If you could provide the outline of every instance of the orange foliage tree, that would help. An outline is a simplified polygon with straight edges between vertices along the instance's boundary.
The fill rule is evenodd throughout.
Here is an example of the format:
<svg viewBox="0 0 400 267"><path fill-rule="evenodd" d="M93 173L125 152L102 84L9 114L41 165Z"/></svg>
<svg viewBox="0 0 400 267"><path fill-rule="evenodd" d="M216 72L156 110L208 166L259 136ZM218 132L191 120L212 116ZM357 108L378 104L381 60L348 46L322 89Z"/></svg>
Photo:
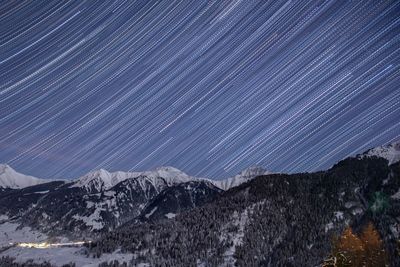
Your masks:
<svg viewBox="0 0 400 267"><path fill-rule="evenodd" d="M384 248L383 243L377 231L371 222L366 225L359 236L355 235L350 227L346 228L340 237L334 238L333 245L333 249L330 257L323 264L324 267L383 267L388 266L388 258Z"/></svg>

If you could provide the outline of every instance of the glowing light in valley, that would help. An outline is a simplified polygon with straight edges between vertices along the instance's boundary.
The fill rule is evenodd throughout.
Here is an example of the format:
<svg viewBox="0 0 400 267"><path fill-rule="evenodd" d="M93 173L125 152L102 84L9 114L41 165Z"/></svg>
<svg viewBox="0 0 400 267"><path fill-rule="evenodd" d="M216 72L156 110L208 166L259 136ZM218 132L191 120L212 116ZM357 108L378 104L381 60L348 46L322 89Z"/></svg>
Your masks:
<svg viewBox="0 0 400 267"><path fill-rule="evenodd" d="M58 243L49 243L45 242L35 243L19 243L15 244L17 247L30 248L44 249L51 248L59 247L76 246L81 246L85 244L91 243L91 241L75 241L77 242ZM10 245L13 245L11 242Z"/></svg>

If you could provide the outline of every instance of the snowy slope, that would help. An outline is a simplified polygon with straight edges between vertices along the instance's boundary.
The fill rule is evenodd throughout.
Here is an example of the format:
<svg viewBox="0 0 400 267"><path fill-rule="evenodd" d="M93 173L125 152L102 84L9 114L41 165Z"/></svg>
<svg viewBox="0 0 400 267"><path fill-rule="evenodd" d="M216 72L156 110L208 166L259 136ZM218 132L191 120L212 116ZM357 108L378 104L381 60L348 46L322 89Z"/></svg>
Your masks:
<svg viewBox="0 0 400 267"><path fill-rule="evenodd" d="M244 170L236 176L232 177L222 180L217 181L213 181L214 185L222 189L223 190L227 190L233 187L238 186L241 184L246 182L258 176L270 174L272 173L258 166L253 166Z"/></svg>
<svg viewBox="0 0 400 267"><path fill-rule="evenodd" d="M375 156L387 159L389 161L389 165L397 162L400 161L400 141L399 141L388 144L371 149L358 156L360 157L363 158L361 157Z"/></svg>
<svg viewBox="0 0 400 267"><path fill-rule="evenodd" d="M130 173L122 172L117 172L111 173L103 169L90 172L76 180L70 188L77 187L81 187L85 188L89 191L95 191L99 192L103 190L106 190L112 187L122 181L132 177Z"/></svg>
<svg viewBox="0 0 400 267"><path fill-rule="evenodd" d="M4 164L0 164L0 187L6 188L19 189L43 183L50 182L50 180L36 178L31 176L25 175L17 172L8 165Z"/></svg>
<svg viewBox="0 0 400 267"><path fill-rule="evenodd" d="M103 169L92 171L73 181L70 188L78 187L79 188L84 188L90 192L100 192L111 188L121 182L125 180L133 178L144 177L157 188L164 185L165 182L168 186L170 186L191 181L209 181L221 189L226 190L239 185L259 175L269 174L269 172L260 167L251 167L246 169L239 174L233 177L218 181L210 179L193 177L173 167L168 166L164 167L160 167L150 171L136 172L122 172L124 171L108 172L107 170ZM0 164L0 188L9 188L18 189L30 186L53 181L54 180L41 179L18 173L9 166L4 164Z"/></svg>
<svg viewBox="0 0 400 267"><path fill-rule="evenodd" d="M248 181L256 176L269 173L259 167L250 167L234 177L219 181L202 178L192 177L173 167L161 167L151 171L137 172L109 172L103 169L93 171L77 179L66 184L61 184L54 182L22 189L14 193L12 198L4 198L2 204L4 208L0 213L14 217L19 216L24 225L41 225L41 230L45 232L50 231L57 231L61 233L68 231L76 233L99 231L109 231L140 215L145 208L162 192L168 192L162 200L156 203L159 210L153 217L166 217L167 214L174 215L182 211L205 203L213 198L222 190L227 190L244 182ZM20 179L4 179L3 184L7 181L7 187L19 188L41 182L42 180L34 178L23 184L15 185L15 181L24 181ZM20 175L8 167L3 167L7 178ZM67 199L74 199L74 201L64 201ZM48 179L42 182L50 182ZM162 208L167 204L168 208ZM21 210L21 206L26 208ZM58 209L54 210L55 205Z"/></svg>
<svg viewBox="0 0 400 267"><path fill-rule="evenodd" d="M191 177L178 169L171 167L161 167L151 171L137 172L124 172L120 171L114 172L109 172L103 169L97 170L89 173L77 179L70 188L77 187L81 187L85 188L89 191L95 191L100 192L100 191L109 189L119 183L127 179L142 177L146 177L156 188L160 182L161 177L168 185L172 185L184 182L195 180L197 178Z"/></svg>

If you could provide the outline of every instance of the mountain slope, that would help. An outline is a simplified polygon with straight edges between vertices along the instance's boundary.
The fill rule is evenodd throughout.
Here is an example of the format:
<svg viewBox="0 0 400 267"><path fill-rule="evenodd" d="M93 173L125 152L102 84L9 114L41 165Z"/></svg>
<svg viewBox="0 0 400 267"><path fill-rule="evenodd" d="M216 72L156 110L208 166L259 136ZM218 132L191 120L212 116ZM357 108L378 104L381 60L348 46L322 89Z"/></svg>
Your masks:
<svg viewBox="0 0 400 267"><path fill-rule="evenodd" d="M36 178L36 177L25 175L17 172L12 168L8 165L4 164L0 164L0 188L5 188L18 189L27 187L39 184L44 183L50 182L50 180Z"/></svg>
<svg viewBox="0 0 400 267"><path fill-rule="evenodd" d="M10 189L0 192L0 215L6 216L10 218L18 218L22 216L27 212L34 208L37 203L49 193L54 191L65 183L62 181L54 181L52 182L44 183L20 189Z"/></svg>
<svg viewBox="0 0 400 267"><path fill-rule="evenodd" d="M386 160L366 157L362 159L350 158L339 163L329 170L317 173L288 175L276 174L261 176L225 192L213 201L200 207L184 212L169 220L161 220L156 223L126 224L90 245L91 253L111 252L118 248L133 253L141 252L139 256L131 262L132 265L139 264L178 266L264 266L318 266L330 252L332 236L341 233L348 224L358 229L365 221L372 221L378 229L388 250L392 266L399 266L400 260L396 250L396 241L399 237L396 227L397 221L400 217L400 200L394 196L400 189L400 163L388 166ZM372 213L369 203L373 203L377 191L389 196L389 206L384 213Z"/></svg>
<svg viewBox="0 0 400 267"><path fill-rule="evenodd" d="M112 173L102 170L91 172L76 180L58 187L54 190L48 192L39 198L34 198L23 195L21 199L30 208L23 213L19 212L21 224L35 228L40 225L40 230L57 235L71 234L75 236L97 235L102 232L109 231L122 224L139 216L144 208L164 189L195 179L172 167L163 167L153 171L141 172L116 172Z"/></svg>
<svg viewBox="0 0 400 267"><path fill-rule="evenodd" d="M240 266L318 266L331 250L332 236L340 234L348 224L356 230L368 221L372 221L382 237L394 266L400 266L400 260L396 253L396 242L400 237L400 163L392 163L383 157L385 153L365 155L349 158L340 162L327 171L299 174L275 174L261 175L266 172L261 168L253 167L224 182L191 177L172 167L165 167L146 172L118 172L110 173L104 170L92 172L74 181L67 183L61 181L41 184L20 189L3 188L0 192L0 216L45 232L50 235L74 237L103 236L89 247L92 254L96 256L102 253L118 251L134 253L132 266L146 264L153 266ZM382 196L385 201L377 200L377 196ZM223 191L216 184L227 189ZM380 204L388 202L387 207Z"/></svg>
<svg viewBox="0 0 400 267"><path fill-rule="evenodd" d="M185 182L193 180L198 178L191 177L183 172L175 168L171 167L161 167L152 171L138 172L124 172L120 171L111 173L103 169L97 170L89 173L77 179L70 187L72 188L77 187L86 189L89 192L100 192L109 189L119 183L127 179L142 177L147 177L150 182L156 187L160 177L169 185Z"/></svg>
<svg viewBox="0 0 400 267"><path fill-rule="evenodd" d="M389 144L370 149L358 156L361 157L368 157L375 156L383 158L387 160L388 160L389 164L393 164L400 161L400 141L398 141Z"/></svg>
<svg viewBox="0 0 400 267"><path fill-rule="evenodd" d="M217 181L212 181L215 185L223 190L227 190L233 187L239 186L239 185L248 181L258 176L271 174L272 173L268 171L261 167L257 166L253 166L244 170L236 176L221 180Z"/></svg>
<svg viewBox="0 0 400 267"><path fill-rule="evenodd" d="M184 211L204 205L204 204L213 200L223 191L208 181L191 181L183 183L168 187L158 194L142 212L140 216L141 220L149 220L153 221L167 218L169 219Z"/></svg>
<svg viewBox="0 0 400 267"><path fill-rule="evenodd" d="M91 172L70 183L59 182L47 183L41 186L37 185L21 189L2 188L0 192L0 214L18 220L22 225L32 227L51 234L58 235L71 234L75 236L86 235L95 235L101 232L109 231L122 224L139 216L142 211L160 192L169 187L183 183L198 180L172 167L162 167L151 171L139 172L115 172L111 173L103 169Z"/></svg>
<svg viewBox="0 0 400 267"><path fill-rule="evenodd" d="M99 192L87 191L88 187L74 187L69 184L64 185L56 190L45 195L41 200L36 203L34 208L22 216L22 224L34 227L41 225L41 229L46 232L51 232L55 234L67 234L72 233L76 236L87 235L94 235L100 232L108 231L125 222L138 216L144 207L162 190L167 187L167 183L160 177L156 187L154 181L145 176L141 176L121 181L111 188Z"/></svg>

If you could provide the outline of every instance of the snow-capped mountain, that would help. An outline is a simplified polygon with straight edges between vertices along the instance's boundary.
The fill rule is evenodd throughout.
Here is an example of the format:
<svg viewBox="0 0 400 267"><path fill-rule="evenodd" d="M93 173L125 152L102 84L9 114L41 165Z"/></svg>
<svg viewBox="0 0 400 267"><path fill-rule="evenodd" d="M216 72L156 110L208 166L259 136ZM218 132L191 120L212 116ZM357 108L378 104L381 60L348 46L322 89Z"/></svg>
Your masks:
<svg viewBox="0 0 400 267"><path fill-rule="evenodd" d="M109 172L103 169L93 171L77 179L71 186L71 188L75 187L86 188L87 191L92 192L99 192L103 190L107 190L119 183L127 179L142 177L146 177L156 188L159 183L161 178L165 181L167 185L171 185L194 180L198 178L191 177L185 173L175 168L167 166L169 167L161 167L151 171L137 172L125 172L121 171L113 172Z"/></svg>
<svg viewBox="0 0 400 267"><path fill-rule="evenodd" d="M34 227L40 225L43 232L62 233L66 231L73 232L78 235L112 230L122 224L139 216L143 209L161 192L165 189L173 186L197 180L192 177L173 167L162 167L151 171L137 172L109 172L103 169L91 172L73 181L54 188L44 188L42 196L38 194L32 195L24 192L12 194L19 197L13 198L16 206L23 203L24 209L3 210L4 214L10 217L20 216L21 222L25 225ZM0 194L0 203L10 203L10 196L2 199Z"/></svg>
<svg viewBox="0 0 400 267"><path fill-rule="evenodd" d="M19 189L39 184L50 182L50 180L36 178L36 177L25 175L17 172L7 164L0 164L0 187L4 188Z"/></svg>
<svg viewBox="0 0 400 267"><path fill-rule="evenodd" d="M259 166L253 166L244 170L236 176L225 179L224 180L214 181L213 182L215 185L223 190L227 190L233 187L237 186L250 180L258 176L271 174L272 173Z"/></svg>
<svg viewBox="0 0 400 267"><path fill-rule="evenodd" d="M376 156L379 157L384 158L389 161L389 165L397 162L400 161L400 141L398 141L389 144L373 148L368 150L362 154L358 156L360 158L372 156Z"/></svg>
<svg viewBox="0 0 400 267"><path fill-rule="evenodd" d="M67 184L47 193L42 200L32 203L32 207L21 217L24 225L35 227L35 226L40 225L42 231L60 234L67 232L75 233L76 236L96 233L111 230L127 221L139 216L140 213L152 199L168 186L162 178L156 183L144 176L140 176L123 180L110 188L99 187L101 191L97 192L95 187L73 187L73 183ZM20 198L22 200L27 197L24 196Z"/></svg>
<svg viewBox="0 0 400 267"><path fill-rule="evenodd" d="M139 172L109 172L103 169L90 172L83 176L70 182L62 181L57 182L43 179L31 178L30 183L26 182L18 187L7 180L7 187L14 187L15 192L0 195L0 203L3 207L0 213L11 218L20 218L21 224L34 227L40 225L43 232L63 233L67 231L79 234L96 232L109 231L128 221L140 217L153 220L167 217L185 210L202 205L215 198L222 191L241 184L259 175L268 174L265 170L259 167L250 167L234 177L218 181L202 178L193 177L173 167L161 167L154 170ZM19 177L17 172L13 171L10 167L4 168L11 177ZM150 216L144 216L157 207L158 211ZM24 179L15 179L20 182ZM23 185L28 187L22 189Z"/></svg>
<svg viewBox="0 0 400 267"><path fill-rule="evenodd" d="M104 169L92 171L81 177L76 180L69 188L76 188L74 187L83 188L90 192L99 192L103 190L107 190L120 182L125 180L129 178L135 177L130 174L132 173L124 172L120 171L111 173Z"/></svg>

